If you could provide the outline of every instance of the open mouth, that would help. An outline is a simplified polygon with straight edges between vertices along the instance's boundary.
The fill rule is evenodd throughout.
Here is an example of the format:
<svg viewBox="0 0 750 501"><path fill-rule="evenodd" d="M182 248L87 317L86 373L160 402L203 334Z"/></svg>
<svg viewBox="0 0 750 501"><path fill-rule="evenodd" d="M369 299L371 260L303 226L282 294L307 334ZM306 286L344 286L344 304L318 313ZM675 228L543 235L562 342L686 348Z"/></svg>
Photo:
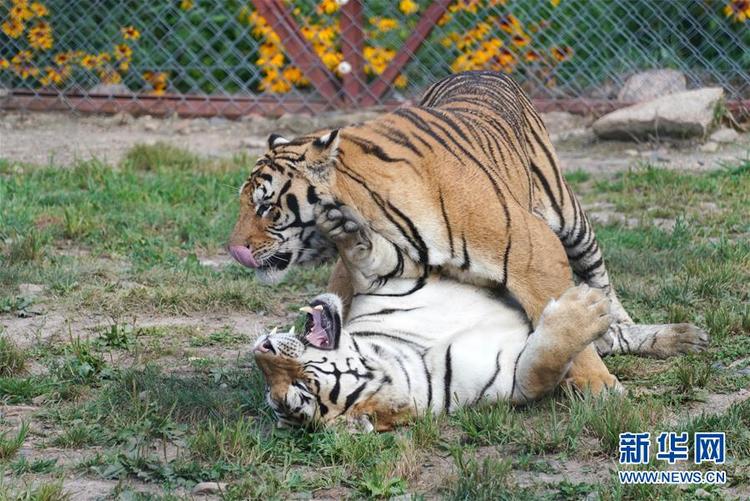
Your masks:
<svg viewBox="0 0 750 501"><path fill-rule="evenodd" d="M304 339L312 345L320 349L327 350L335 349L338 341L338 335L340 328L329 306L321 302L314 302L310 305L299 309L308 314L304 332Z"/></svg>

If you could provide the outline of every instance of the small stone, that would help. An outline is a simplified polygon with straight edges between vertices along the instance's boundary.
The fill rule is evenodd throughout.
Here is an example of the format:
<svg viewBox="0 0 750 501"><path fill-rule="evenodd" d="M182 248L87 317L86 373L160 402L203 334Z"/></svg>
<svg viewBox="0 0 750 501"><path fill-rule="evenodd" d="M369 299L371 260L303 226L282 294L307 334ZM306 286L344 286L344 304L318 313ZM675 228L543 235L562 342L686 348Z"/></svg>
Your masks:
<svg viewBox="0 0 750 501"><path fill-rule="evenodd" d="M627 149L623 152L627 155L630 156L638 156L639 154L639 152L637 150L633 149Z"/></svg>
<svg viewBox="0 0 750 501"><path fill-rule="evenodd" d="M155 122L151 121L148 122L144 123L143 127L145 131L150 131L152 132L157 130L159 125Z"/></svg>
<svg viewBox="0 0 750 501"><path fill-rule="evenodd" d="M710 135L709 140L718 143L733 143L739 138L739 134L734 129L728 128L722 128Z"/></svg>
<svg viewBox="0 0 750 501"><path fill-rule="evenodd" d="M192 495L201 495L220 494L226 491L227 483L223 482L201 482L196 484L192 491Z"/></svg>
<svg viewBox="0 0 750 501"><path fill-rule="evenodd" d="M699 207L704 211L711 212L715 212L719 210L719 206L716 203L712 202L700 202Z"/></svg>
<svg viewBox="0 0 750 501"><path fill-rule="evenodd" d="M23 283L18 285L20 295L24 297L32 297L37 296L42 293L45 289L44 285L28 283Z"/></svg>
<svg viewBox="0 0 750 501"><path fill-rule="evenodd" d="M707 153L713 153L719 150L719 144L713 141L709 141L699 147L699 151Z"/></svg>
<svg viewBox="0 0 750 501"><path fill-rule="evenodd" d="M40 395L35 397L31 400L32 404L37 406L41 406L47 401L47 397L44 395Z"/></svg>
<svg viewBox="0 0 750 501"><path fill-rule="evenodd" d="M706 490L702 488L699 488L693 493L695 497L700 498L709 498L713 497L711 493Z"/></svg>

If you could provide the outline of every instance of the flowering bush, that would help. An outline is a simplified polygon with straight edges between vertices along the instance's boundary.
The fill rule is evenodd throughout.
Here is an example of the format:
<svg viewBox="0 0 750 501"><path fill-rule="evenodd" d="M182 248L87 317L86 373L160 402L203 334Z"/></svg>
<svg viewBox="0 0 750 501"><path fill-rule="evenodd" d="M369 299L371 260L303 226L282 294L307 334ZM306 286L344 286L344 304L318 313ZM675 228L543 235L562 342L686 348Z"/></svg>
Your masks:
<svg viewBox="0 0 750 501"><path fill-rule="evenodd" d="M104 50L96 52L88 52L80 50L55 50L55 36L53 26L49 18L51 13L45 2L40 1L30 2L26 0L12 0L0 3L0 29L6 38L0 46L0 69L10 72L25 86L31 81L42 87L62 87L73 78L83 79L85 75L96 78L100 82L110 84L121 83L123 75L129 71L133 53L131 45L139 39L141 33L133 26L122 26L120 39L113 40Z"/></svg>
<svg viewBox="0 0 750 501"><path fill-rule="evenodd" d="M203 94L248 92L285 93L311 87L303 72L291 62L278 35L248 0L156 0L137 2L98 0L96 9L84 9L76 0L0 0L0 83L13 87L89 89L98 84L121 84L132 90L161 94L168 91ZM492 69L512 73L540 88L565 87L560 91L579 95L588 84L594 85L632 69L658 65L706 69L712 72L737 72L737 67L750 69L750 0L722 0L711 2L659 2L657 8L652 0L513 0L455 0L436 24L433 33L394 82L395 88L420 87L449 72L479 69ZM365 76L369 81L383 73L424 14L432 0L365 1L365 46L363 51ZM302 34L325 66L337 77L347 70L341 49L340 0L283 0L300 27Z"/></svg>

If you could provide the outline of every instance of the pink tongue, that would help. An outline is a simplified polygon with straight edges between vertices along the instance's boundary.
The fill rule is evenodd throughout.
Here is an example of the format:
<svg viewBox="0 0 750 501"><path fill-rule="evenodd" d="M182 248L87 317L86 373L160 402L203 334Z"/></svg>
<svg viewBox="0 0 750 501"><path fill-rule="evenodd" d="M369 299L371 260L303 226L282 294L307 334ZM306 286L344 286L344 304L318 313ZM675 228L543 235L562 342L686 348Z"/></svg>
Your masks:
<svg viewBox="0 0 750 501"><path fill-rule="evenodd" d="M231 255L236 261L245 266L251 268L258 268L258 264L254 257L251 249L247 247L243 246L235 246L229 246L229 251Z"/></svg>
<svg viewBox="0 0 750 501"><path fill-rule="evenodd" d="M328 347L329 341L328 336L325 330L322 326L322 312L319 310L313 310L312 316L313 318L313 326L309 333L306 335L306 339L313 345L320 348L324 347Z"/></svg>

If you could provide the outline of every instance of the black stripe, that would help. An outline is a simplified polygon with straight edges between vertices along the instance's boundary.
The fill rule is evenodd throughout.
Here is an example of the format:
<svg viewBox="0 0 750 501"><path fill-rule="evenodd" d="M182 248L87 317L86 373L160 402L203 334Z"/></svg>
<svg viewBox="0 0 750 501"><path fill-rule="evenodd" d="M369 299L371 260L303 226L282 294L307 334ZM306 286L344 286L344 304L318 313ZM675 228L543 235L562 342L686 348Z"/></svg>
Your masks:
<svg viewBox="0 0 750 501"><path fill-rule="evenodd" d="M462 241L463 257L464 261L460 268L462 269L460 270L467 270L470 268L471 262L467 249L467 245L466 240L464 235L462 233Z"/></svg>
<svg viewBox="0 0 750 501"><path fill-rule="evenodd" d="M413 167L415 167L409 159L392 157L385 152L380 146L370 141L348 134L344 136L344 139L358 146L366 154L373 155L380 160L389 163L394 163L403 162Z"/></svg>
<svg viewBox="0 0 750 501"><path fill-rule="evenodd" d="M350 394L346 397L344 408L340 415L345 414L349 409L356 401L359 397L367 385L367 381L365 381Z"/></svg>
<svg viewBox="0 0 750 501"><path fill-rule="evenodd" d="M387 315L399 312L407 312L422 308L420 307L414 307L412 308L385 308L378 311L373 312L369 313L364 313L348 319L347 324L352 322L363 317L372 316Z"/></svg>
<svg viewBox="0 0 750 501"><path fill-rule="evenodd" d="M446 369L445 367L444 382L444 408L446 413L450 411L451 396L452 368L451 355L451 351L452 345L449 346L446 352L445 361Z"/></svg>
<svg viewBox="0 0 750 501"><path fill-rule="evenodd" d="M499 374L501 368L500 361L500 357L502 353L502 350L498 352L496 359L496 368L492 376L488 382L484 385L482 389L479 393L475 402L478 403L484 395L487 390L493 385L496 379Z"/></svg>
<svg viewBox="0 0 750 501"><path fill-rule="evenodd" d="M455 256L453 239L452 234L452 230L445 207L443 194L441 189L439 189L439 197L441 208L442 215L444 220L448 236L448 239L450 247L451 257Z"/></svg>

